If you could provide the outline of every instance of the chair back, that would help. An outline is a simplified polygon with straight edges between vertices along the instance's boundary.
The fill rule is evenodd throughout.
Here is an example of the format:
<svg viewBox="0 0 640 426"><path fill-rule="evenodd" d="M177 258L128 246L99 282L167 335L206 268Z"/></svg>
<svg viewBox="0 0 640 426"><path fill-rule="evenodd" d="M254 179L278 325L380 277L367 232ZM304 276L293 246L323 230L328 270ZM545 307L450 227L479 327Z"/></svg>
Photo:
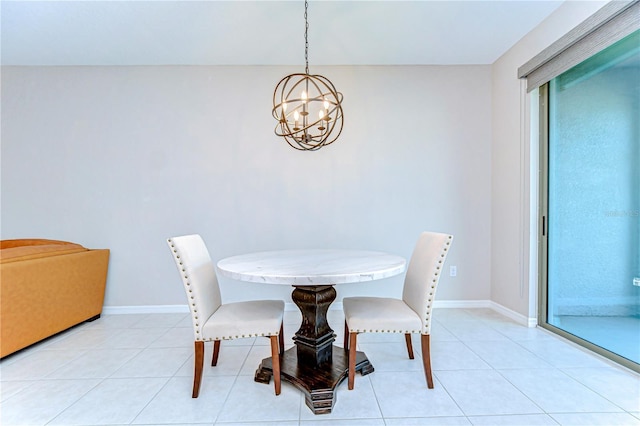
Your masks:
<svg viewBox="0 0 640 426"><path fill-rule="evenodd" d="M438 283L443 270L444 263L454 236L442 233L423 232L418 239L410 260L405 278L402 299L409 306L420 316L422 323L421 334L430 334L432 309Z"/></svg>
<svg viewBox="0 0 640 426"><path fill-rule="evenodd" d="M221 306L221 295L215 269L206 246L199 234L168 238L167 242L172 253L186 292L194 329L195 341L203 341L202 328L207 319Z"/></svg>

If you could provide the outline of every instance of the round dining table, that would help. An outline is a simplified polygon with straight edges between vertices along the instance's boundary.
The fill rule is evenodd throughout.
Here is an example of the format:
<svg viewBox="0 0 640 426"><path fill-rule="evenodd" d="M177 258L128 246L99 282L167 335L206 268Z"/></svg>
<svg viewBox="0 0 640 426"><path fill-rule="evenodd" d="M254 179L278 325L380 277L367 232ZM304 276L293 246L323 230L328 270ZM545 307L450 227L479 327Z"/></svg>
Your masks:
<svg viewBox="0 0 640 426"><path fill-rule="evenodd" d="M302 313L301 325L293 338L294 346L283 353L280 358L281 378L304 392L307 406L316 414L330 413L336 401L335 388L348 376L348 349L334 345L335 335L327 320L327 310L336 297L335 285L370 281L387 278L404 272L406 263L405 259L399 256L377 251L330 249L310 250L283 250L252 253L225 258L216 263L219 275L232 279L255 283L289 285L293 286L292 299ZM255 374L255 382L269 383L273 373L271 356L262 361ZM356 371L364 375L371 373L374 369L364 353L359 350L356 354Z"/></svg>

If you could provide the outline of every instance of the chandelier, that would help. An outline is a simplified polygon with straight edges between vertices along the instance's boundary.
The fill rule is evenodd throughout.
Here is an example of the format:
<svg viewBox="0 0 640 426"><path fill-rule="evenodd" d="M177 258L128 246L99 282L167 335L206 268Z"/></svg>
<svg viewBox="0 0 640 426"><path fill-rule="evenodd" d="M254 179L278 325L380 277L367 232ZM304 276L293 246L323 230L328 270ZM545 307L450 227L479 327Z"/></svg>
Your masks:
<svg viewBox="0 0 640 426"><path fill-rule="evenodd" d="M278 122L275 129L276 135L284 137L288 144L295 149L307 151L314 151L335 141L341 133L343 126L342 95L326 77L319 75L309 75L308 46L308 1L305 0L305 31L304 35L305 43L305 73L297 73L286 76L279 82L274 91L272 115Z"/></svg>

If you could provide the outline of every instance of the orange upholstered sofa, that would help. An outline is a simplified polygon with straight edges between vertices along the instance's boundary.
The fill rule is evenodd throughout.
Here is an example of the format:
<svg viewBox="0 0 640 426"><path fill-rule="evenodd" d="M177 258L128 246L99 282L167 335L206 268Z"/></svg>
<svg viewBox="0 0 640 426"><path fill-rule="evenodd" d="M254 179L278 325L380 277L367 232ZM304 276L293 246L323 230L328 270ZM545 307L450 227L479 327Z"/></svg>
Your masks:
<svg viewBox="0 0 640 426"><path fill-rule="evenodd" d="M97 319L102 311L110 251L106 249L88 249L78 244L62 241L39 239L0 240L0 357L4 357L37 342L85 321Z"/></svg>

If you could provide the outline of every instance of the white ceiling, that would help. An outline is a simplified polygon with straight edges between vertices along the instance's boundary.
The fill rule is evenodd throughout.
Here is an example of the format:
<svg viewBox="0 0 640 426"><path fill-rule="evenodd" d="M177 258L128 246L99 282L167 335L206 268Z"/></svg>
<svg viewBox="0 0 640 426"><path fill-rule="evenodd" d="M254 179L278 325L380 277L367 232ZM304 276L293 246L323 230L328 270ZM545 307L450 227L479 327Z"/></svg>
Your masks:
<svg viewBox="0 0 640 426"><path fill-rule="evenodd" d="M2 65L287 65L304 64L304 0L208 1L166 0L138 1L59 1L1 0ZM309 66L318 65L454 64L491 64L520 39L562 4L561 0L443 1L419 0L349 1L310 0L309 9Z"/></svg>

